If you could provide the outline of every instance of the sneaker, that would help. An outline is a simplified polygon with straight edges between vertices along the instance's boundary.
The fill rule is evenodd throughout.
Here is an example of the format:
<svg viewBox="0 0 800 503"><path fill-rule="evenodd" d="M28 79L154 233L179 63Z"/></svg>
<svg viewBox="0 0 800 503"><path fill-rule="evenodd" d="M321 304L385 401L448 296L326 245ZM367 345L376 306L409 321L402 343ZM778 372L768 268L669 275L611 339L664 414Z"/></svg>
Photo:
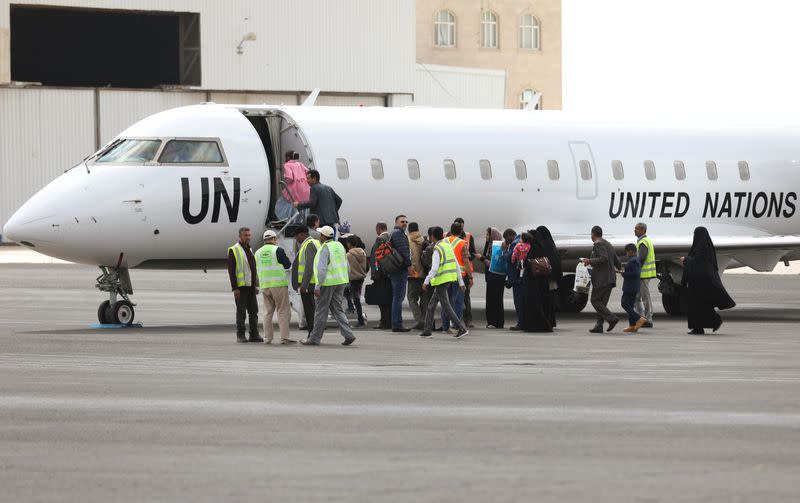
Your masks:
<svg viewBox="0 0 800 503"><path fill-rule="evenodd" d="M423 332L418 335L423 338L428 338L432 337L432 333L430 332Z"/></svg>
<svg viewBox="0 0 800 503"><path fill-rule="evenodd" d="M354 341L355 343L356 337L352 337L348 339L345 339L341 344L341 345L346 346L350 346Z"/></svg>
<svg viewBox="0 0 800 503"><path fill-rule="evenodd" d="M300 344L303 345L319 345L319 343L314 342L310 339L302 339L304 340L300 340Z"/></svg>
<svg viewBox="0 0 800 503"><path fill-rule="evenodd" d="M589 330L590 333L598 333L602 334L603 332L603 327L601 326L596 326Z"/></svg>
<svg viewBox="0 0 800 503"><path fill-rule="evenodd" d="M464 330L460 330L453 336L458 339L459 339L469 334L469 331L465 329Z"/></svg>

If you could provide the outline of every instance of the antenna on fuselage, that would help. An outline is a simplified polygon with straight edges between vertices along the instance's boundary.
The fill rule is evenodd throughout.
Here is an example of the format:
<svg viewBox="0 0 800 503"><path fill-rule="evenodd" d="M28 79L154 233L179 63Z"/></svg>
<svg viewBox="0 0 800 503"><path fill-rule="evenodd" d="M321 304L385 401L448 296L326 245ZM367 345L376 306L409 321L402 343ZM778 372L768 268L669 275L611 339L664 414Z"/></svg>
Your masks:
<svg viewBox="0 0 800 503"><path fill-rule="evenodd" d="M318 97L320 93L320 88L315 88L302 104L303 107L310 107L314 106L315 102Z"/></svg>

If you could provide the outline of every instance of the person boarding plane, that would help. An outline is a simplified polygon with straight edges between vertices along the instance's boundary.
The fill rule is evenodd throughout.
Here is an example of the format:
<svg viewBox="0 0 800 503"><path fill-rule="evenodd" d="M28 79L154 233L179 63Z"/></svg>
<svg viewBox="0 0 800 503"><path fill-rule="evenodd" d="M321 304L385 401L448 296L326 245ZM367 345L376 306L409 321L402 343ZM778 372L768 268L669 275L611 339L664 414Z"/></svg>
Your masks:
<svg viewBox="0 0 800 503"><path fill-rule="evenodd" d="M664 307L673 314L683 311L680 256L687 254L695 227L702 224L714 233L720 268L746 266L762 271L771 270L777 262L800 258L797 206L800 123L755 126L612 123L547 111L344 107L224 105L208 103L160 112L137 122L79 165L65 172L28 200L3 227L8 238L46 255L102 268L96 287L110 295L97 314L101 322L134 322L130 268L200 269L225 267L224 251L239 227L249 226L254 237L275 229L280 241L291 238L292 226L278 220L274 209L281 192L281 153L292 150L341 195L343 214L372 216L355 223L351 231L368 236L376 208L385 216L413 209L415 220L435 224L455 214L464 216L476 229L501 224L521 231L545 222L552 231L565 271L574 270L578 257L587 257L592 245L586 229L601 223L608 241L621 253L634 223L646 220L657 232L650 236L658 248L658 274ZM572 291L573 275L564 274L560 290L562 307L576 312L584 308L587 296Z"/></svg>

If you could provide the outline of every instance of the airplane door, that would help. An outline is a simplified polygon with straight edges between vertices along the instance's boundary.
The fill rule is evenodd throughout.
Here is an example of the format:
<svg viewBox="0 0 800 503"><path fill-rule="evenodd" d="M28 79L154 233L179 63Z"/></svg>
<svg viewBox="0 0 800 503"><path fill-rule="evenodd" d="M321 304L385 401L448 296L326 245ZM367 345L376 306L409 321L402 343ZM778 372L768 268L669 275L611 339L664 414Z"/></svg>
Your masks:
<svg viewBox="0 0 800 503"><path fill-rule="evenodd" d="M569 146L573 162L576 178L576 195L578 199L595 199L598 191L596 165L592 151L588 143L580 141L581 142L569 142Z"/></svg>

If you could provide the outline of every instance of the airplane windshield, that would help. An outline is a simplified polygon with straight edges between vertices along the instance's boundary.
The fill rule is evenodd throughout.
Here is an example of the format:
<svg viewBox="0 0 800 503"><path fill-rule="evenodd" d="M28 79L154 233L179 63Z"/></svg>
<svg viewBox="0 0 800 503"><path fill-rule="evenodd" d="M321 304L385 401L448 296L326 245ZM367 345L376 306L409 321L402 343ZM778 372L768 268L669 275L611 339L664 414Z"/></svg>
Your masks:
<svg viewBox="0 0 800 503"><path fill-rule="evenodd" d="M97 159L96 163L144 163L153 161L158 150L161 144L161 140L148 140L126 139L114 145Z"/></svg>

